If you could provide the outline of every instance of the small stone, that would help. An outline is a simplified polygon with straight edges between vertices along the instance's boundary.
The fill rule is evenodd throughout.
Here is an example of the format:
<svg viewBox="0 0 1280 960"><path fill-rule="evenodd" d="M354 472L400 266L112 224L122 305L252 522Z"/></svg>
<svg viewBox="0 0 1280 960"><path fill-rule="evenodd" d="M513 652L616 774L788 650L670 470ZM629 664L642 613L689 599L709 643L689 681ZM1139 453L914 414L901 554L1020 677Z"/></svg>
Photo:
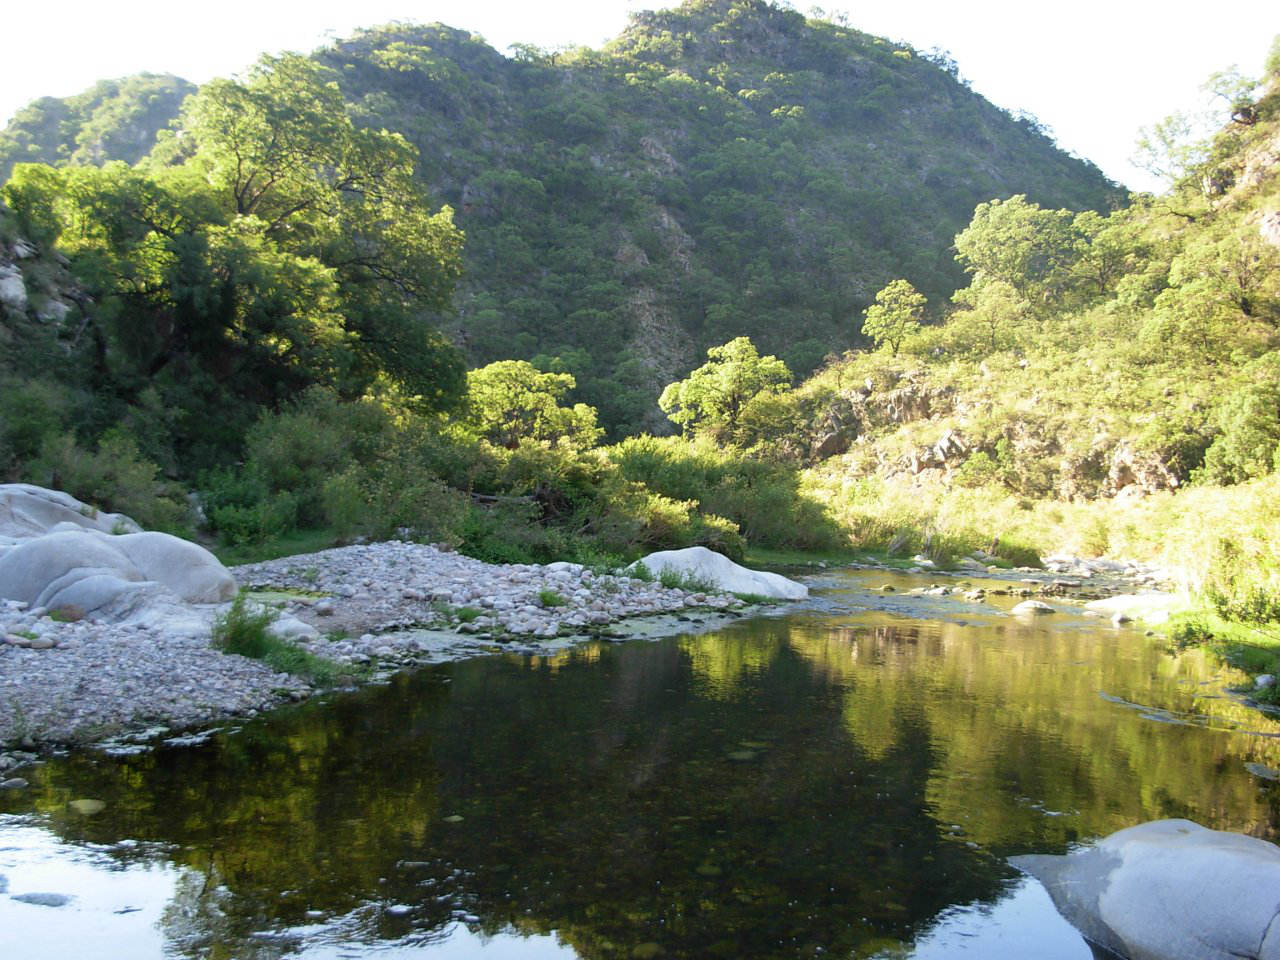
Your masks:
<svg viewBox="0 0 1280 960"><path fill-rule="evenodd" d="M1133 618L1123 611L1117 611L1111 618L1111 624L1118 626L1132 622Z"/></svg>
<svg viewBox="0 0 1280 960"><path fill-rule="evenodd" d="M46 637L40 637L30 641L28 645L31 650L46 650L53 649L57 644L53 639Z"/></svg>
<svg viewBox="0 0 1280 960"><path fill-rule="evenodd" d="M90 798L82 798L68 802L68 808L74 812L86 817L93 816L103 811L106 807L106 803L102 800Z"/></svg>
<svg viewBox="0 0 1280 960"><path fill-rule="evenodd" d="M1011 612L1016 615L1030 615L1034 616L1052 614L1056 612L1052 606L1039 601L1032 600L1028 600L1016 605Z"/></svg>
<svg viewBox="0 0 1280 960"><path fill-rule="evenodd" d="M335 612L335 608L332 601L325 599L316 603L313 609L317 615L324 616L332 616Z"/></svg>
<svg viewBox="0 0 1280 960"><path fill-rule="evenodd" d="M14 895L11 899L24 903L50 907L62 907L69 903L71 898L65 895L53 893L27 893L29 894Z"/></svg>
<svg viewBox="0 0 1280 960"><path fill-rule="evenodd" d="M1255 679L1254 683L1255 689L1265 689L1275 685L1276 679L1274 675L1270 674L1260 674Z"/></svg>
<svg viewBox="0 0 1280 960"><path fill-rule="evenodd" d="M28 781L19 777L17 778L11 778L0 782L0 790L13 790L27 788L29 785Z"/></svg>

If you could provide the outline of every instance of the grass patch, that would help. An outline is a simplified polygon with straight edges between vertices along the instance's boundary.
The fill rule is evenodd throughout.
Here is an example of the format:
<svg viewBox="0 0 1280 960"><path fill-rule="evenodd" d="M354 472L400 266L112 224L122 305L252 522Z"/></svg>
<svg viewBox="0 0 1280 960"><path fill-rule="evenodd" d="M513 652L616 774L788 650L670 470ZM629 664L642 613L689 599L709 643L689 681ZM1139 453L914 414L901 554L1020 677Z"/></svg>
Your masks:
<svg viewBox="0 0 1280 960"><path fill-rule="evenodd" d="M225 653L235 654L262 661L274 670L302 677L317 685L328 686L335 683L339 674L338 665L331 661L314 655L297 645L270 633L269 628L275 617L272 611L265 609L250 610L243 594L237 596L231 607L215 619L213 627L213 646Z"/></svg>
<svg viewBox="0 0 1280 960"><path fill-rule="evenodd" d="M1205 646L1230 665L1246 673L1252 678L1265 674L1280 676L1280 623L1250 624L1224 618L1210 608L1202 607L1178 613L1171 617L1165 629L1170 640L1180 647ZM1280 703L1280 690L1274 685L1267 688L1252 690L1251 695L1261 702Z"/></svg>
<svg viewBox="0 0 1280 960"><path fill-rule="evenodd" d="M549 608L564 606L569 602L558 591L551 589L544 589L539 591L538 598L539 602L542 607Z"/></svg>
<svg viewBox="0 0 1280 960"><path fill-rule="evenodd" d="M863 561L867 555L866 551L843 550L837 551L811 551L749 546L743 563L750 568L785 567L808 566L822 561L830 566L842 566Z"/></svg>
<svg viewBox="0 0 1280 960"><path fill-rule="evenodd" d="M670 589L678 589L693 593L717 593L722 592L718 586L708 579L688 572L681 572L670 569L665 569L658 575L658 582L664 587Z"/></svg>
<svg viewBox="0 0 1280 960"><path fill-rule="evenodd" d="M260 543L247 543L231 545L219 543L209 548L221 562L228 566L260 562L287 556L312 553L339 545L340 539L333 528L295 530Z"/></svg>
<svg viewBox="0 0 1280 960"><path fill-rule="evenodd" d="M452 616L462 623L469 623L474 621L483 615L484 611L476 607L464 606L453 611Z"/></svg>

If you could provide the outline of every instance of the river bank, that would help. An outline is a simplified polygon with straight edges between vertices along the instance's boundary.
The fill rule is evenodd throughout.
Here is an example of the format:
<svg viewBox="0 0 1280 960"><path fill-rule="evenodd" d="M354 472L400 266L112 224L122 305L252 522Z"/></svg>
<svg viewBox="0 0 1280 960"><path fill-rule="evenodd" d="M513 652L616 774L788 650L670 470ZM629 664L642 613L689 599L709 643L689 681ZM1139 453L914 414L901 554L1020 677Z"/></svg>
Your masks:
<svg viewBox="0 0 1280 960"><path fill-rule="evenodd" d="M390 541L337 548L230 568L249 601L277 610L277 631L307 651L337 665L341 686L356 686L411 667L503 652L546 654L592 638L654 637L713 629L751 609L743 599L597 572L576 564L494 565L429 545ZM184 731L207 727L306 698L322 689L295 675L277 672L262 662L220 652L209 644L214 619L227 605L197 605L181 624L112 624L54 619L45 611L7 601L0 618L0 777L46 750L157 730ZM1083 600L1161 581L1163 572L1133 564L1053 556L1044 569L1007 570L973 556L953 570L934 570L924 557L909 562L911 571L938 575L934 590L960 590L966 578L1011 580L1010 590L1029 596L1053 596ZM850 567L902 569L868 558Z"/></svg>
<svg viewBox="0 0 1280 960"><path fill-rule="evenodd" d="M505 651L543 653L597 636L627 636L713 626L746 610L748 603L731 595L673 588L628 577L599 574L575 564L494 565L426 545L391 541L333 549L232 568L234 579L252 602L278 609L277 631L309 652L338 664L342 685L356 685L411 666ZM276 672L262 662L220 652L209 645L213 622L227 604L193 605L181 621L118 624L57 619L46 611L7 600L0 608L0 720L0 775L34 758L37 751L161 727L176 731L208 726L308 697L318 689L297 676Z"/></svg>

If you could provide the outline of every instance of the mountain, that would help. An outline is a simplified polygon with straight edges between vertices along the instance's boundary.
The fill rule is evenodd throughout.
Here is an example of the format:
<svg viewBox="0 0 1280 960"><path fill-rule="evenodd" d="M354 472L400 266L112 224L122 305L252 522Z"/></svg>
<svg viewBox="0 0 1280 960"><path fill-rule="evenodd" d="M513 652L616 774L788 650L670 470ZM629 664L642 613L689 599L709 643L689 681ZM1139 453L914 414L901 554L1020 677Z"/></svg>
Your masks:
<svg viewBox="0 0 1280 960"><path fill-rule="evenodd" d="M544 51L525 46L506 58L473 34L443 26L392 25L365 30L313 54L335 73L356 123L402 132L420 151L419 171L433 196L453 206L466 238L464 270L448 331L474 364L519 357L577 376L577 399L596 405L613 435L665 425L653 402L663 386L699 364L706 348L745 334L805 375L829 353L860 343L858 316L881 286L903 276L936 303L965 281L950 244L980 202L1021 193L1046 206L1101 210L1120 203L1119 191L1094 166L1059 151L1033 120L1013 117L965 87L947 60L759 0L692 0L673 10L636 14L623 34L599 50ZM4 134L31 158L74 163L137 158L139 145L176 113L180 80L150 96L153 111L140 111L140 77L111 97L91 92L68 101L40 101L22 113Z"/></svg>
<svg viewBox="0 0 1280 960"><path fill-rule="evenodd" d="M196 90L196 86L174 75L141 74L116 80L103 80L83 93L67 98L42 97L20 110L0 134L0 181L7 180L15 163L78 164L100 164L113 159L132 164L146 156L155 144L156 133L176 117L185 97Z"/></svg>

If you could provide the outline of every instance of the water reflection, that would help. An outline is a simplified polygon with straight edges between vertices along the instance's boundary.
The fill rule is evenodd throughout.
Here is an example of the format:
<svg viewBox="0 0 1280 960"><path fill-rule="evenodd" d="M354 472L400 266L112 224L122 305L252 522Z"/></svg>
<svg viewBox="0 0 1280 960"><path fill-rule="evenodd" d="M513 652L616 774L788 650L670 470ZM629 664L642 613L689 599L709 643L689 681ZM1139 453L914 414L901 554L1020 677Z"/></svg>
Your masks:
<svg viewBox="0 0 1280 960"><path fill-rule="evenodd" d="M1173 815L1272 838L1277 830L1276 791L1244 764L1280 765L1275 725L1222 696L1212 663L1196 653L1172 657L1138 634L1072 619L1026 625L994 609L939 608L940 620L910 620L876 603L852 574L826 594L824 608L695 638L580 648L553 658L491 659L441 667L216 735L200 746L166 746L139 756L76 755L44 766L23 795L0 795L0 810L38 815L0 825L0 868L15 893L31 889L30 833L61 838L50 860L76 864L91 850L96 878L58 881L73 892L96 890L103 870L157 881L133 922L156 925L162 940L128 955L236 958L360 956L367 950L450 956L642 957L951 956L976 937L1020 947L983 949L983 957L1025 956L1038 935L1043 956L1078 957L1078 940L1002 861L1012 852L1061 851L1070 841ZM0 929L24 929L28 957L45 929L94 922L108 906L85 898L59 911L0 898ZM101 799L106 809L88 817L68 805L79 798Z"/></svg>

